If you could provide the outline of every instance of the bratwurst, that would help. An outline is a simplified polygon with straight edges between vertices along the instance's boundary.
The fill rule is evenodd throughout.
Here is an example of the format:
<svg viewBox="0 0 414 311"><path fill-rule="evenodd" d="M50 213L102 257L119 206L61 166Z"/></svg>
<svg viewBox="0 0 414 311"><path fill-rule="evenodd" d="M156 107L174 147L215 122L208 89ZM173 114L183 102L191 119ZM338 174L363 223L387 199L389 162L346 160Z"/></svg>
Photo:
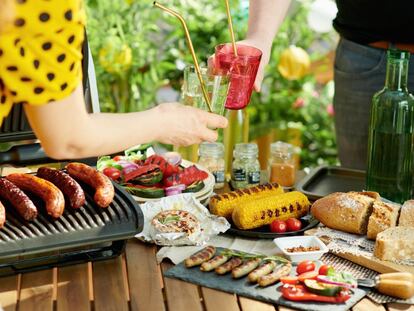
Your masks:
<svg viewBox="0 0 414 311"><path fill-rule="evenodd" d="M18 213L21 217L22 216L25 220L30 221L36 218L38 213L36 207L32 201L23 191L10 181L4 178L0 178L0 197L5 200L9 202Z"/></svg>
<svg viewBox="0 0 414 311"><path fill-rule="evenodd" d="M85 204L85 195L83 190L81 187L74 179L64 172L56 169L45 167L40 167L37 172L37 176L44 179L49 181L59 188L63 193L69 200L71 207L75 209L79 208Z"/></svg>
<svg viewBox="0 0 414 311"><path fill-rule="evenodd" d="M100 207L105 208L109 206L112 202L115 194L114 187L110 179L102 173L91 167L82 163L75 162L69 163L66 167L68 174L74 178L83 182L89 185L95 189L94 200Z"/></svg>
<svg viewBox="0 0 414 311"><path fill-rule="evenodd" d="M7 176L6 178L13 183L18 187L24 191L30 192L38 196L45 201L47 213L55 218L59 218L63 213L65 206L65 202L63 194L55 185L48 181L30 174L14 173Z"/></svg>

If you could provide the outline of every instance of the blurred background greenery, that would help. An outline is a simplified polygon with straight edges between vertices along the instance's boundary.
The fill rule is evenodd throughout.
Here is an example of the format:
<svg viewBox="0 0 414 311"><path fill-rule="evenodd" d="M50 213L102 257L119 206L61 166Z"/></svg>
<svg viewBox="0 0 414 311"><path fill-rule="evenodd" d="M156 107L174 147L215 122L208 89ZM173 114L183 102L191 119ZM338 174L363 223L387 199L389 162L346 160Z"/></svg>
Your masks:
<svg viewBox="0 0 414 311"><path fill-rule="evenodd" d="M281 140L289 141L300 147L300 161L302 168L325 164L336 164L337 160L332 101L333 94L332 71L332 51L336 42L336 34L332 31L320 33L308 26L309 10L314 0L295 0L292 4L287 17L274 41L270 62L267 68L261 92L253 95L248 110L250 125L249 138L257 142ZM192 63L186 44L184 33L177 20L164 12L153 7L151 0L87 0L88 23L87 28L90 45L95 63L101 110L107 112L125 112L145 110L155 105L169 94L169 100L178 100L185 65ZM199 61L206 63L207 57L214 52L214 45L230 41L224 1L171 0L163 4L181 13L186 20ZM231 0L231 7L236 38L243 39L246 33L248 13L248 0ZM292 49L292 45L304 50ZM312 62L309 68L307 57Z"/></svg>

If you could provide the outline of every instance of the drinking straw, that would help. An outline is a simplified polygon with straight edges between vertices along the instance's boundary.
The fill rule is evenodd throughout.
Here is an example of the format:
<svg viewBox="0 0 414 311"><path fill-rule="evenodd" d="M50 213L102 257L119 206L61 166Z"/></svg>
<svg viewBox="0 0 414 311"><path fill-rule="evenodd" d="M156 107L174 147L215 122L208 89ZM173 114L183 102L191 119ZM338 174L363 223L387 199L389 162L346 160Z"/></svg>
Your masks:
<svg viewBox="0 0 414 311"><path fill-rule="evenodd" d="M203 95L204 98L207 104L209 111L209 112L213 112L212 109L210 101L202 76L200 69L194 50L188 28L185 21L181 15L175 11L172 10L162 5L155 1L153 3L154 6L159 8L176 17L181 23L183 27L187 41L188 47L190 51L194 64L197 75L198 78L200 83Z"/></svg>
<svg viewBox="0 0 414 311"><path fill-rule="evenodd" d="M232 43L233 51L236 58L238 56L237 51L236 43L235 40L235 36L234 34L232 20L230 10L229 0L225 0L227 17L228 17L228 21L230 33Z"/></svg>

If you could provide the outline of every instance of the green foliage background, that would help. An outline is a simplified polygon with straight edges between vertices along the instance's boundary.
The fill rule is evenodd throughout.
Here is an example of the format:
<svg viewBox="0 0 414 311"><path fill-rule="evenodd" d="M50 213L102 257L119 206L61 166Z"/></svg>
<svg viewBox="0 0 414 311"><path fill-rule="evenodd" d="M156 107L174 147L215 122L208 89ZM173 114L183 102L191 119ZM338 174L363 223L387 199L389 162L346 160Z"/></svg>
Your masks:
<svg viewBox="0 0 414 311"><path fill-rule="evenodd" d="M182 65L192 63L186 44L184 33L179 23L175 18L152 6L153 0L87 0L88 25L87 30L96 70L101 107L102 111L119 112L140 111L155 105L155 93L162 86L169 85L179 91L182 79ZM325 86L317 85L313 76L309 75L298 81L288 81L279 74L277 67L280 53L290 45L295 44L311 52L311 59L318 58L318 49L312 49L315 42L332 43L334 37L331 33L323 35L317 34L308 27L306 19L310 0L295 1L273 44L271 59L266 71L262 92L254 94L248 109L250 120L250 135L252 139L264 134L273 128L283 131L288 128L296 128L301 131L302 141L301 162L303 166L313 166L324 163L337 163L336 148L332 116L328 112L332 99L332 83ZM224 1L169 0L161 3L181 13L186 20L199 61L205 63L208 56L214 52L214 46L220 43L229 41L229 36ZM243 39L246 32L248 12L248 1L232 0L232 15L237 39ZM129 48L132 54L130 65L127 59L117 64L117 56L123 53ZM106 57L106 64L99 60L103 50ZM303 105L294 104L303 101Z"/></svg>

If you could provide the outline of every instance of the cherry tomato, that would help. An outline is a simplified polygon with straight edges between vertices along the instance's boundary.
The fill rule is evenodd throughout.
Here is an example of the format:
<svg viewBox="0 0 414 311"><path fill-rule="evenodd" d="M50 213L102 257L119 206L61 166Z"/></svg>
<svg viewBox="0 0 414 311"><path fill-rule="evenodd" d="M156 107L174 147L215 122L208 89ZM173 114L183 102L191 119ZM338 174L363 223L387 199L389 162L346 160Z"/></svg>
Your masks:
<svg viewBox="0 0 414 311"><path fill-rule="evenodd" d="M299 282L298 277L294 276L284 276L286 277L281 277L280 280L282 283L283 284L289 284L294 285L299 284Z"/></svg>
<svg viewBox="0 0 414 311"><path fill-rule="evenodd" d="M104 175L105 175L111 179L115 181L119 179L121 175L121 172L117 169L113 167L108 167L103 170Z"/></svg>
<svg viewBox="0 0 414 311"><path fill-rule="evenodd" d="M318 271L311 271L303 273L298 276L298 280L301 282L303 282L307 279L316 279L318 275Z"/></svg>
<svg viewBox="0 0 414 311"><path fill-rule="evenodd" d="M302 228L302 224L301 221L295 218L289 218L286 222L288 232L289 231L297 231L301 229Z"/></svg>
<svg viewBox="0 0 414 311"><path fill-rule="evenodd" d="M124 157L120 155L118 155L114 157L113 160L117 162L123 160Z"/></svg>
<svg viewBox="0 0 414 311"><path fill-rule="evenodd" d="M319 275L327 275L329 270L334 270L334 268L332 266L328 265L324 265L326 264L322 265L319 269Z"/></svg>
<svg viewBox="0 0 414 311"><path fill-rule="evenodd" d="M278 220L274 220L270 225L270 231L273 232L278 233L282 233L286 232L287 228L285 221Z"/></svg>
<svg viewBox="0 0 414 311"><path fill-rule="evenodd" d="M314 271L316 267L315 263L314 262L309 260L306 260L299 263L296 269L297 274L301 275L302 274L307 272Z"/></svg>

